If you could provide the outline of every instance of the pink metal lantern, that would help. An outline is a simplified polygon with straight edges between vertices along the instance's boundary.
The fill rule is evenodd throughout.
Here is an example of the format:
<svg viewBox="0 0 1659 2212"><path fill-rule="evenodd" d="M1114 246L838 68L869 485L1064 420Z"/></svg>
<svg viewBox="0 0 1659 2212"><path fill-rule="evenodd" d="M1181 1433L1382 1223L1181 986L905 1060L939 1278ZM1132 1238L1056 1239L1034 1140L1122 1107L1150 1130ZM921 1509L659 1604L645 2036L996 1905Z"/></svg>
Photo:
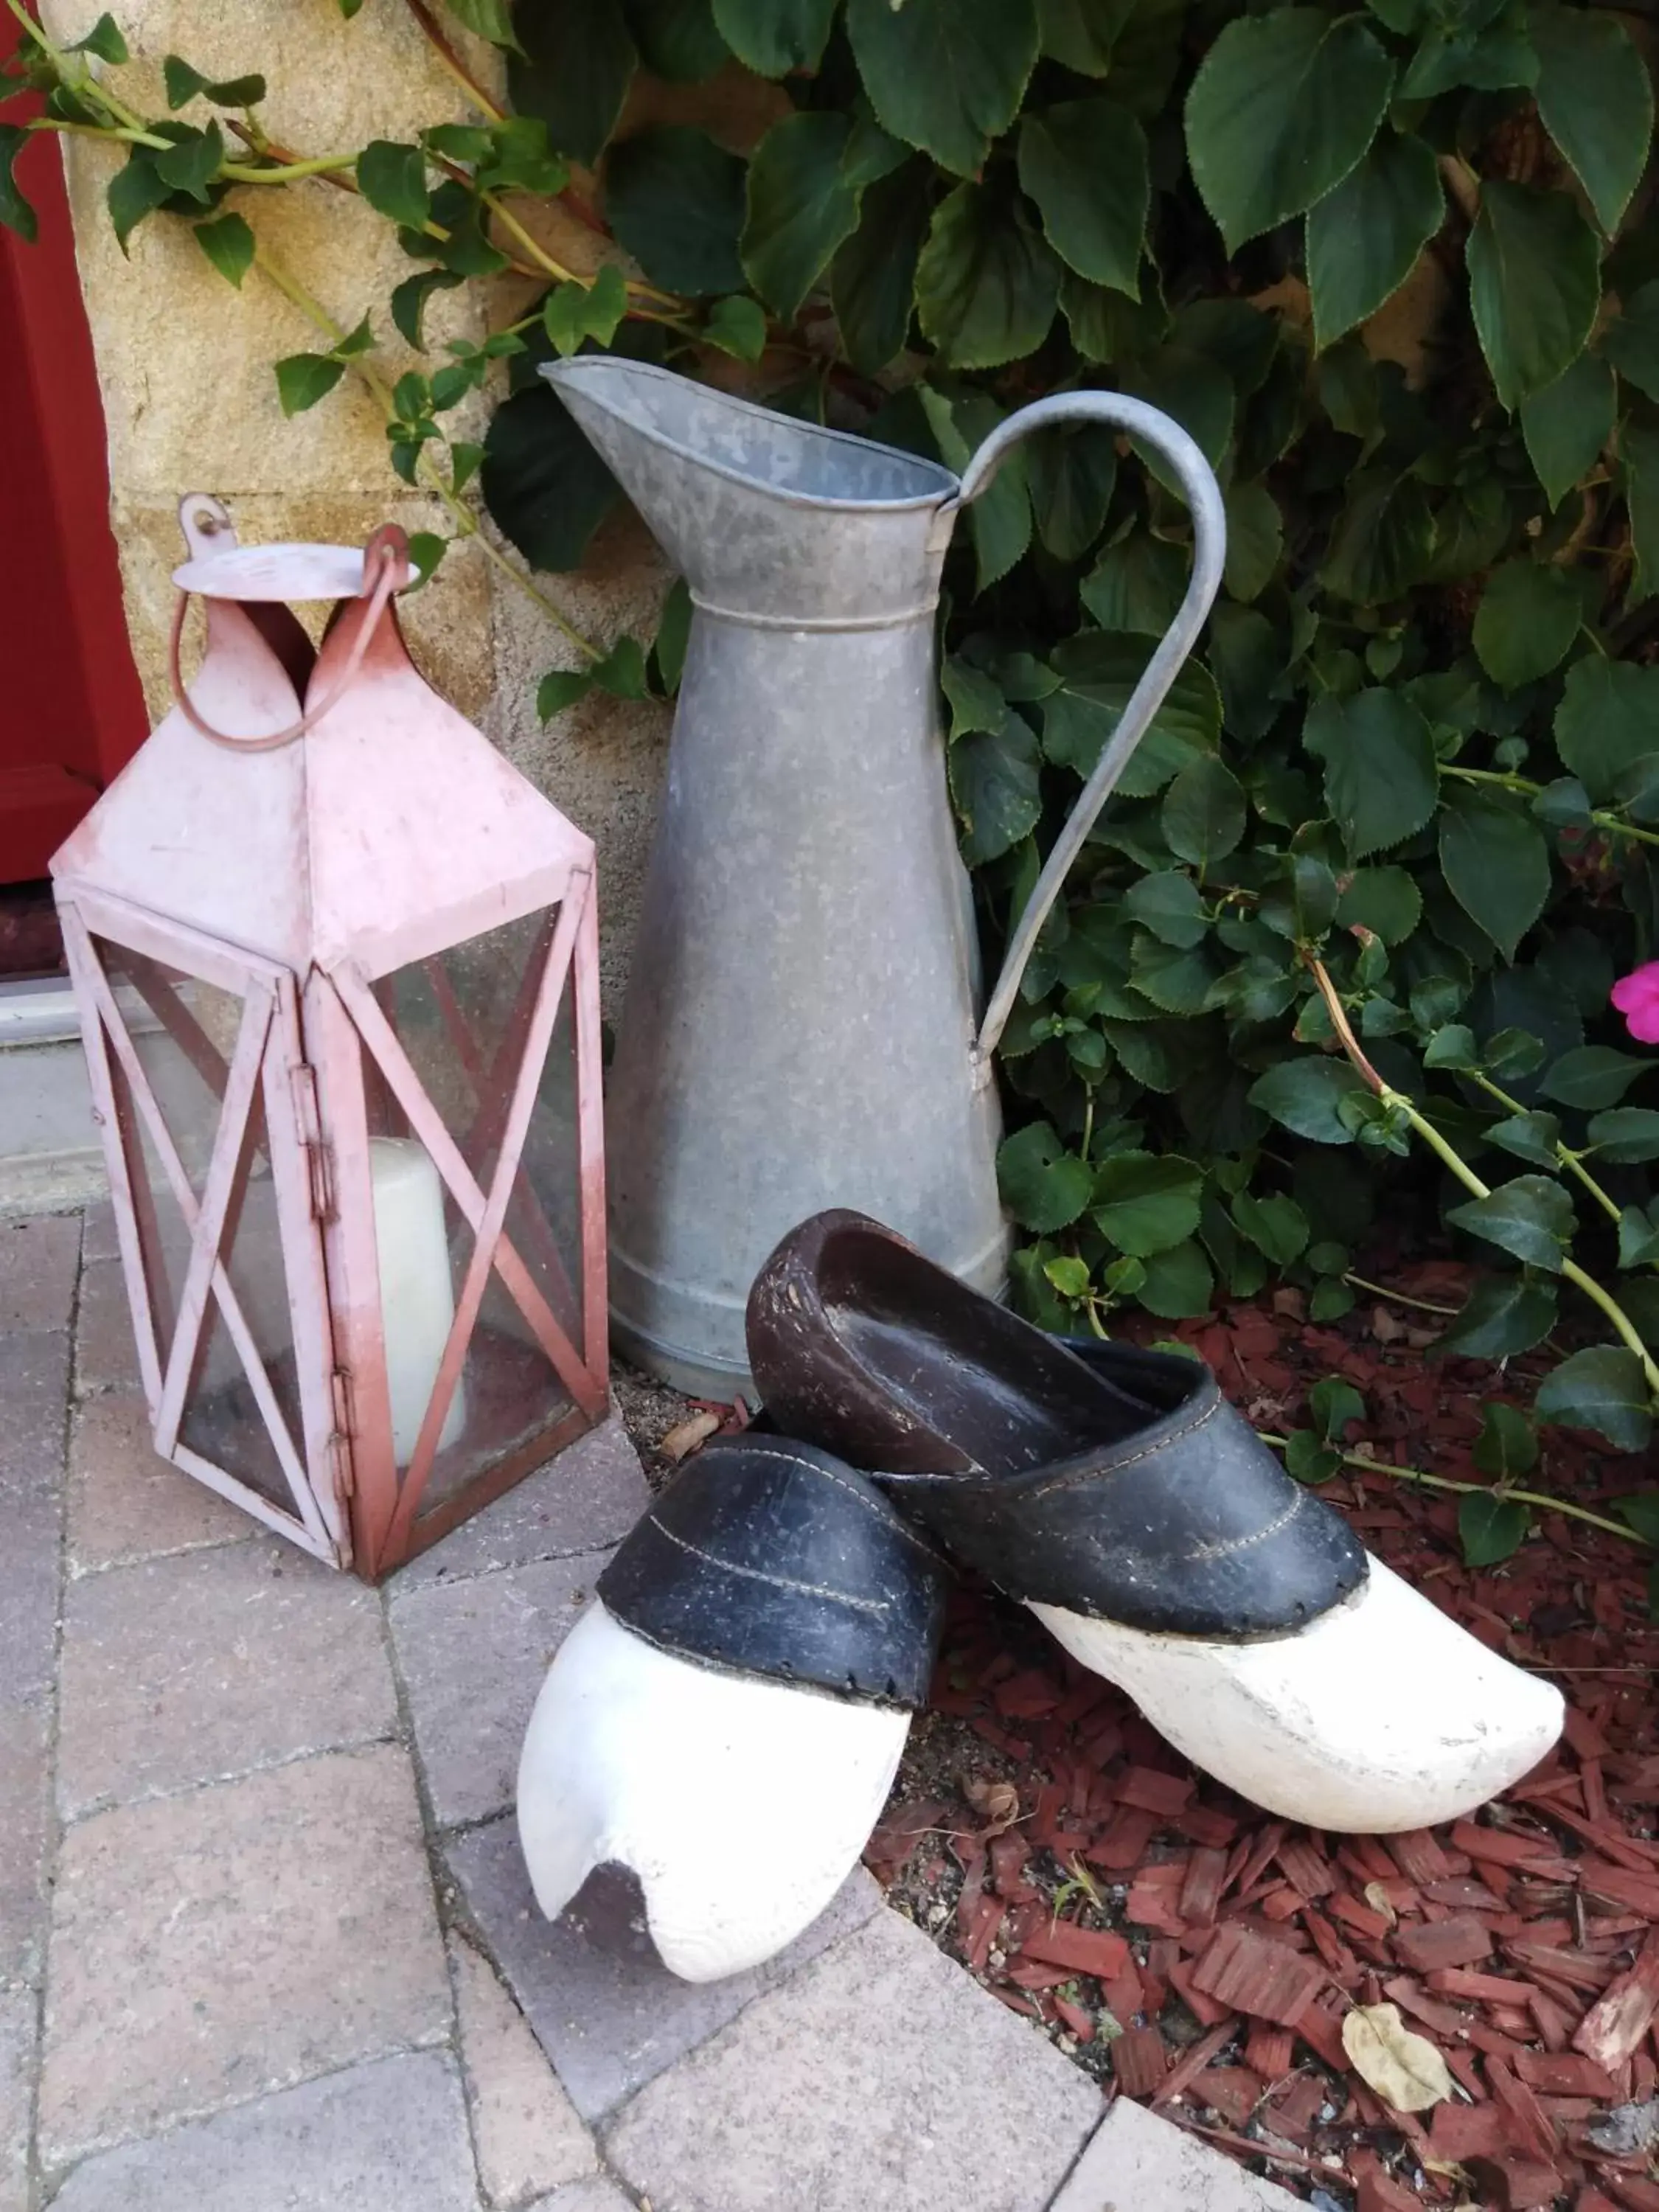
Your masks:
<svg viewBox="0 0 1659 2212"><path fill-rule="evenodd" d="M402 532L380 529L363 550L308 544L239 549L222 505L197 495L180 507L187 548L172 651L176 707L52 862L102 1138L156 1450L320 1558L374 1579L488 1502L601 1417L609 1401L594 848L422 680L406 653L392 598L411 574ZM206 602L206 655L187 693L177 662L188 595ZM321 648L314 650L288 601L336 600Z"/></svg>

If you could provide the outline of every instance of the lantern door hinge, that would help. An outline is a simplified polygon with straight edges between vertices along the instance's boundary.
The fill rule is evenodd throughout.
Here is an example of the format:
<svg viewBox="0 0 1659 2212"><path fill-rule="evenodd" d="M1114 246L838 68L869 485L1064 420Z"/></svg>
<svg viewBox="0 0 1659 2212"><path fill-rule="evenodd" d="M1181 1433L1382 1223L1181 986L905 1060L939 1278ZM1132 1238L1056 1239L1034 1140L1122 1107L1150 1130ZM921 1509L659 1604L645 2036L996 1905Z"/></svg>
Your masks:
<svg viewBox="0 0 1659 2212"><path fill-rule="evenodd" d="M319 1104L314 1069L303 1060L291 1067L290 1078L301 1143L307 1159L311 1213L317 1223L327 1224L337 1218L337 1208L331 1155L322 1136Z"/></svg>
<svg viewBox="0 0 1659 2212"><path fill-rule="evenodd" d="M355 1492L355 1469L351 1441L355 1433L353 1395L349 1370L337 1366L330 1374L334 1428L328 1440L337 1494L343 1499L349 1499Z"/></svg>

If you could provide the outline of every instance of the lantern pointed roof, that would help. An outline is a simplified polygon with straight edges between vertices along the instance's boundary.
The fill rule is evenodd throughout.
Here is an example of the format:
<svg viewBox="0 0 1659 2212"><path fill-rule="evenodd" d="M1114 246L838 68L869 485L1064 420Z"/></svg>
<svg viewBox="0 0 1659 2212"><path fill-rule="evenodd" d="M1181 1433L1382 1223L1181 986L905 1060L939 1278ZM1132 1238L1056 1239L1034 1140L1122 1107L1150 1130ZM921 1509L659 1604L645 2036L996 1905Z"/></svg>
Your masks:
<svg viewBox="0 0 1659 2212"><path fill-rule="evenodd" d="M407 653L387 589L365 592L365 555L342 547L224 547L229 518L213 532L222 542L202 552L193 527L224 510L198 498L185 504L192 553L174 580L207 599L208 651L190 688L55 856L51 866L67 896L82 884L304 973L351 964L370 979L560 900L574 872L592 868L592 844L421 677ZM338 599L322 649L315 653L286 599ZM376 544L402 551L401 533L386 531Z"/></svg>

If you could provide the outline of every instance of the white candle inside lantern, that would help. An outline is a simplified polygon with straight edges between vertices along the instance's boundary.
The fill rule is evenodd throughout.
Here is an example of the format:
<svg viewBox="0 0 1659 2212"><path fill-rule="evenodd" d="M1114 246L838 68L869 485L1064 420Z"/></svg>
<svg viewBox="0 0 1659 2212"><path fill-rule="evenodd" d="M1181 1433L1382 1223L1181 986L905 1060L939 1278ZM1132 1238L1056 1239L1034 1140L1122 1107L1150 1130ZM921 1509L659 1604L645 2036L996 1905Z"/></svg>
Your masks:
<svg viewBox="0 0 1659 2212"><path fill-rule="evenodd" d="M455 1315L441 1178L428 1154L416 1139L371 1138L371 1175L385 1347L396 1464L404 1466L413 1454ZM459 1382L438 1443L441 1450L454 1442L465 1425L465 1385Z"/></svg>

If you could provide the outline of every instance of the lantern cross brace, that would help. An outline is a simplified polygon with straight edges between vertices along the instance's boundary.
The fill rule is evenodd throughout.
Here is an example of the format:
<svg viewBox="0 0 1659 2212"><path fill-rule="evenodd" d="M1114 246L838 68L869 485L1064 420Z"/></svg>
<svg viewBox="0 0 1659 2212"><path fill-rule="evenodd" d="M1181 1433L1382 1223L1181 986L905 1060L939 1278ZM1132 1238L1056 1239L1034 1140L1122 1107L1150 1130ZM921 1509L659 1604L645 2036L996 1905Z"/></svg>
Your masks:
<svg viewBox="0 0 1659 2212"><path fill-rule="evenodd" d="M198 1243L203 1212L118 1007L89 933L81 916L66 902L62 908L66 939L73 942L82 975L135 1104L151 1137L161 1166L193 1240L189 1282L204 1250L209 1256L207 1279L243 1368L313 1548L329 1557L334 1553L262 1358L215 1243ZM268 1034L273 1005L268 988L249 979L250 1006L235 1052L240 1065L250 1027L258 1023L251 1008L253 993L263 989L262 1048ZM171 1382L187 1312L182 1304L162 1384L163 1401ZM224 1198L228 1202L241 1149L240 1128L225 1178ZM199 1298L189 1343L191 1354L206 1312L205 1297ZM240 1502L252 1504L258 1495L238 1482L234 1492ZM210 1185L223 1154L222 1129L210 1171ZM251 1083L240 1112L244 1125L252 1103ZM272 1517L265 1506L260 1517Z"/></svg>

